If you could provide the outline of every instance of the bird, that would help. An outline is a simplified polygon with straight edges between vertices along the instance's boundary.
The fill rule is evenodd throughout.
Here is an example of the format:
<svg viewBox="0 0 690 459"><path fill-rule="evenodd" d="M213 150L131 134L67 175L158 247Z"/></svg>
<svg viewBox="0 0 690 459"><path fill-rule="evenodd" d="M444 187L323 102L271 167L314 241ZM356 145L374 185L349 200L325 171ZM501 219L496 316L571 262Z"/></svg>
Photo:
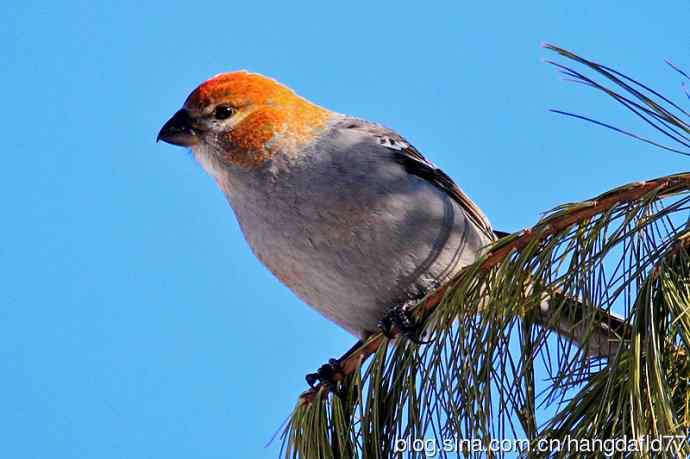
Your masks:
<svg viewBox="0 0 690 459"><path fill-rule="evenodd" d="M194 88L178 111L162 127L156 139L187 148L222 190L235 214L244 237L258 259L299 298L358 339L356 345L379 331L389 333L392 325L412 339L418 338L419 324L414 323L409 313L414 304L482 256L488 246L506 233L495 231L486 215L452 179L396 131L382 125L320 107L274 79L244 70L218 74ZM306 377L310 386L337 370L339 359L334 359Z"/></svg>

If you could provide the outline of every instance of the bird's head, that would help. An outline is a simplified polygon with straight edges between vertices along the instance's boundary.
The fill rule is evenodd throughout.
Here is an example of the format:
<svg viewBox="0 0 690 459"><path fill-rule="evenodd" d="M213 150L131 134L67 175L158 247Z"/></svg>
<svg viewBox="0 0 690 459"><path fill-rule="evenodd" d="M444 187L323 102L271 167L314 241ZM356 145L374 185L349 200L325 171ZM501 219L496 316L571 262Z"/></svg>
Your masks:
<svg viewBox="0 0 690 459"><path fill-rule="evenodd" d="M222 163L249 168L254 168L266 163L279 151L292 156L310 142L324 129L331 113L299 96L292 90L274 80L258 74L244 71L238 71L218 75L201 84L189 95L182 108L167 121L158 134L158 139L176 145L191 147L195 154L209 154Z"/></svg>

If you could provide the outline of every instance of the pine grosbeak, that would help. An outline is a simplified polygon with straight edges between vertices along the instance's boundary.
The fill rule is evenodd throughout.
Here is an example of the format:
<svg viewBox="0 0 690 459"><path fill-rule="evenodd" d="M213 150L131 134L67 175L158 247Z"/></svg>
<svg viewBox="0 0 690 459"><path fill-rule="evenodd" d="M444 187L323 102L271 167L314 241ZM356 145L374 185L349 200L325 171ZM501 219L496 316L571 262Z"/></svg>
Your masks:
<svg viewBox="0 0 690 459"><path fill-rule="evenodd" d="M380 330L381 319L393 319L398 328L412 327L405 319L404 308L457 273L460 269L476 260L482 249L496 238L488 219L451 178L422 156L420 152L396 132L380 125L327 110L304 99L276 81L255 73L243 71L219 74L195 88L182 107L160 130L159 140L191 148L195 157L216 181L233 208L245 238L263 264L305 302L361 340Z"/></svg>

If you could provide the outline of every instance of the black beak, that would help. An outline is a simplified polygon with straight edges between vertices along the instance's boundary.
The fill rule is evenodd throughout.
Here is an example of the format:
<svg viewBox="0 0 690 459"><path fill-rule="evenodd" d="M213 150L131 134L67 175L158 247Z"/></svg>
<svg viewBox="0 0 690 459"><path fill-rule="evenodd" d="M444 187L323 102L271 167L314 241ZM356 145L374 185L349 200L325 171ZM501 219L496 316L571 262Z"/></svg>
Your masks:
<svg viewBox="0 0 690 459"><path fill-rule="evenodd" d="M186 109L179 109L164 125L159 132L156 140L157 142L161 140L167 143L180 146L190 147L194 145L198 142L197 134L192 127L192 121L191 117Z"/></svg>

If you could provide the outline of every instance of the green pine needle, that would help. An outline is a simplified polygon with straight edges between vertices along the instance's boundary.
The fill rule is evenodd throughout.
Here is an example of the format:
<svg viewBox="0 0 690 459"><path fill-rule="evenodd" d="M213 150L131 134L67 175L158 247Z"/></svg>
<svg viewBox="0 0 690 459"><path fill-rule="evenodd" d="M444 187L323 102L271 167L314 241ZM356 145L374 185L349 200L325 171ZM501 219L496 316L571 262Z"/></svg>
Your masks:
<svg viewBox="0 0 690 459"><path fill-rule="evenodd" d="M326 386L300 399L282 436L284 458L352 458L425 457L423 452L399 451L405 442L424 440L441 457L497 457L504 453L480 451L477 446L490 447L499 439L524 439L530 457L597 457L601 455L571 449L596 439L677 438L685 441L664 444L670 449L651 456L674 457L690 455L687 439L690 419L690 230L687 223L690 204L690 172L622 186L587 201L558 206L527 231L497 241L480 260L464 269L450 284L442 301L433 309L417 308L425 318L432 342L421 346L401 338L391 342L383 338L374 354L330 390ZM545 46L595 72L614 85L610 88L562 64L554 64L570 77L609 94L678 145L678 149L645 138L641 140L687 155L690 138L687 112L662 95L616 71L549 44ZM624 329L611 331L613 352L608 359L592 359L587 352L605 316L601 311L615 311L626 319ZM578 345L555 335L548 326L567 318L580 337ZM570 450L535 451L538 446L557 439L571 446ZM572 317L573 299L589 306L590 313ZM545 323L539 309L546 299L554 311ZM640 457L646 454L629 452L615 457Z"/></svg>

